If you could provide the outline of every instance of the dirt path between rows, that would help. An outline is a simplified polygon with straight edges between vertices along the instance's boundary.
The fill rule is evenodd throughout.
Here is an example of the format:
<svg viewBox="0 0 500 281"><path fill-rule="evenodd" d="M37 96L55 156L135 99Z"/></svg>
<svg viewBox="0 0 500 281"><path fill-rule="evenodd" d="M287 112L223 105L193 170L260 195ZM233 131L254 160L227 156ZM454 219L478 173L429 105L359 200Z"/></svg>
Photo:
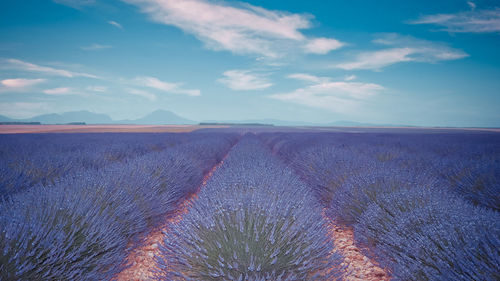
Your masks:
<svg viewBox="0 0 500 281"><path fill-rule="evenodd" d="M170 226L177 223L182 220L183 215L187 213L198 196L198 192L204 187L213 174L224 162L224 160L231 151L231 148L223 159L206 174L197 192L193 194L188 198L183 201L178 210L163 226L151 232L146 239L144 245L136 249L129 254L126 262L132 265L117 275L113 280L120 281L143 281L154 280L152 270L156 269L155 255L159 255L159 245L163 243L164 235L163 231L167 232ZM343 280L350 281L386 281L390 280L389 274L377 265L375 261L363 255L361 251L355 244L353 230L349 228L338 225L331 219L326 216L323 211L323 217L328 223L328 232L331 239L334 244L335 250L342 254L345 258L343 265L347 268Z"/></svg>
<svg viewBox="0 0 500 281"><path fill-rule="evenodd" d="M343 280L350 281L386 281L390 280L389 274L380 267L378 265L375 261L362 254L361 250L354 244L354 234L352 228L345 227L338 225L332 220L326 216L323 211L323 216L326 221L328 221L329 234L334 244L334 248L345 257L344 262L342 265L346 267L347 272L344 276Z"/></svg>
<svg viewBox="0 0 500 281"><path fill-rule="evenodd" d="M196 200L198 192L203 188L216 170L223 164L226 157L237 142L228 151L221 161L216 165L205 175L202 183L198 189L198 191L182 202L177 211L163 226L151 232L146 239L143 246L133 250L129 255L126 262L132 265L116 276L113 280L120 281L141 281L154 280L152 270L156 269L155 255L159 255L159 245L163 243L164 235L163 231L168 232L169 227L173 224L175 224L182 220L182 216L187 213L195 200Z"/></svg>
<svg viewBox="0 0 500 281"><path fill-rule="evenodd" d="M230 126L204 125L0 125L0 134L12 134L35 133L132 133L130 132L139 133L164 133L168 132L173 133L191 132L199 129L218 128L227 128Z"/></svg>

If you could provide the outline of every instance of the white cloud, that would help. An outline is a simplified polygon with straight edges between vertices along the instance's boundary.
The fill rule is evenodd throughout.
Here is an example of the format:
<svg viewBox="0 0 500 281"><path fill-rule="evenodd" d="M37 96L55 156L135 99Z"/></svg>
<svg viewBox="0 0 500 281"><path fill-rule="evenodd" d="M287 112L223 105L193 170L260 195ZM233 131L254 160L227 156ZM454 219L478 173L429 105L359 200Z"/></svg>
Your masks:
<svg viewBox="0 0 500 281"><path fill-rule="evenodd" d="M467 3L471 9L471 10L475 10L476 6L476 4L472 1L467 1Z"/></svg>
<svg viewBox="0 0 500 281"><path fill-rule="evenodd" d="M488 10L476 10L474 2L468 2L471 9L471 11L462 12L453 14L436 14L423 16L416 20L407 22L410 24L431 24L441 26L441 31L456 33L487 33L500 32L500 8L496 8Z"/></svg>
<svg viewBox="0 0 500 281"><path fill-rule="evenodd" d="M306 87L300 88L288 93L276 94L269 96L271 98L284 101L312 107L324 109L343 114L350 114L355 112L367 100L383 90L385 88L380 85L372 83L351 82L339 81L331 81L331 79L326 77L317 77L312 75L302 74L296 74L288 76L289 78L298 79L314 83Z"/></svg>
<svg viewBox="0 0 500 281"><path fill-rule="evenodd" d="M351 81L356 79L358 77L355 75L349 75L345 77L344 80L347 81Z"/></svg>
<svg viewBox="0 0 500 281"><path fill-rule="evenodd" d="M414 53L414 49L408 48L391 48L377 51L365 52L358 55L354 61L345 63L338 64L337 67L347 70L358 69L379 69L392 64L402 62L409 61L413 60L408 56Z"/></svg>
<svg viewBox="0 0 500 281"><path fill-rule="evenodd" d="M287 78L310 82L317 83L321 82L323 78L318 77L313 75L301 73L297 73L289 75L288 74ZM326 79L329 80L329 78Z"/></svg>
<svg viewBox="0 0 500 281"><path fill-rule="evenodd" d="M74 92L72 88L66 87L60 87L56 88L48 89L41 91L44 93L48 95L69 95L74 94Z"/></svg>
<svg viewBox="0 0 500 281"><path fill-rule="evenodd" d="M46 79L31 79L17 78L15 79L5 79L0 81L0 83L3 87L5 89L22 89L27 88L46 81Z"/></svg>
<svg viewBox="0 0 500 281"><path fill-rule="evenodd" d="M335 39L323 38L318 38L310 40L305 46L305 49L307 53L321 54L325 54L333 50L338 49L345 45L345 44Z"/></svg>
<svg viewBox="0 0 500 281"><path fill-rule="evenodd" d="M259 75L251 73L249 70L228 70L223 73L224 78L217 79L217 81L224 84L228 87L234 90L259 90L271 87L273 84L271 83L265 78Z"/></svg>
<svg viewBox="0 0 500 281"><path fill-rule="evenodd" d="M87 91L96 92L105 92L107 91L107 87L103 86L88 86L85 88Z"/></svg>
<svg viewBox="0 0 500 281"><path fill-rule="evenodd" d="M353 61L341 63L337 64L335 67L347 70L358 69L366 69L379 70L384 67L401 62L428 62L432 63L445 60L454 60L463 58L469 56L464 51L451 48L443 44L414 38L409 36L403 36L396 34L382 34L372 42L379 44L392 47L380 50L362 52L357 55Z"/></svg>
<svg viewBox="0 0 500 281"><path fill-rule="evenodd" d="M42 102L35 103L23 102L6 102L4 103L0 103L0 112L5 115L11 118L27 118L31 117L48 112L51 108L49 104Z"/></svg>
<svg viewBox="0 0 500 281"><path fill-rule="evenodd" d="M82 46L81 49L87 51L94 51L108 49L109 49L114 47L110 45L103 45L94 43L88 46Z"/></svg>
<svg viewBox="0 0 500 281"><path fill-rule="evenodd" d="M201 94L200 90L196 89L185 89L181 88L182 84L180 83L174 83L166 82L162 81L157 78L144 76L145 77L138 77L134 79L139 85L151 88L170 93L178 94L182 94L192 96L200 96Z"/></svg>
<svg viewBox="0 0 500 281"><path fill-rule="evenodd" d="M97 76L85 73L73 72L68 70L60 69L44 66L42 66L26 62L16 59L7 59L6 62L10 68L17 69L25 71L36 72L48 75L67 77L71 78L76 77L98 78Z"/></svg>
<svg viewBox="0 0 500 281"><path fill-rule="evenodd" d="M110 20L109 22L108 20L108 24L112 25L120 29L123 29L122 25L119 23L115 21Z"/></svg>
<svg viewBox="0 0 500 281"><path fill-rule="evenodd" d="M186 32L194 35L208 47L217 50L227 50L239 54L250 54L273 58L281 57L286 52L297 50L323 54L339 47L343 44L334 39L323 38L309 39L299 31L311 27L310 16L268 10L248 4L230 4L226 2L218 1L214 3L204 0L122 0L138 6L155 21L163 24L176 26Z"/></svg>
<svg viewBox="0 0 500 281"><path fill-rule="evenodd" d="M150 100L151 101L155 101L157 100L157 96L149 92L142 90L130 88L131 89L127 89L127 92L133 95L140 96Z"/></svg>

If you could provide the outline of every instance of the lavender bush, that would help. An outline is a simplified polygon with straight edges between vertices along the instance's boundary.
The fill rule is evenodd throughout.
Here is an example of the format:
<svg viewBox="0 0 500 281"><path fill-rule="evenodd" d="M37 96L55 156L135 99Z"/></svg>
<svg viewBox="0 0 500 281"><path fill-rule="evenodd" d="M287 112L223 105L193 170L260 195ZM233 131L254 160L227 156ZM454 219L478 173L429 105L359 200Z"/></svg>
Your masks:
<svg viewBox="0 0 500 281"><path fill-rule="evenodd" d="M0 196L10 194L21 191L37 184L52 184L60 178L72 173L83 173L89 170L97 170L113 163L122 163L153 151L157 152L184 143L199 139L195 137L189 137L185 134L121 134L105 133L103 134L36 134L0 135L0 154L3 160L0 164Z"/></svg>
<svg viewBox="0 0 500 281"><path fill-rule="evenodd" d="M354 226L356 242L369 249L366 254L371 255L390 271L395 280L498 280L500 269L500 222L499 211L500 140L498 134L478 133L424 133L385 134L373 133L354 134L340 133L293 134L266 134L260 135L279 157L288 163L316 193L327 208L326 214L344 224Z"/></svg>
<svg viewBox="0 0 500 281"><path fill-rule="evenodd" d="M189 212L165 235L165 243L157 260L161 268L156 273L157 279L162 280L330 280L341 277L342 272L340 265L342 258L338 253L333 252L332 242L328 237L324 220L321 215L321 208L308 190L293 173L270 155L254 137L247 136L234 148L223 164L200 193Z"/></svg>
<svg viewBox="0 0 500 281"><path fill-rule="evenodd" d="M172 148L152 152L122 161L111 163L99 169L78 170L61 177L48 184L40 184L21 192L5 197L0 206L0 280L108 280L125 267L124 260L130 250L129 243L134 247L140 246L144 235L167 216L174 212L181 200L197 190L203 179L203 171L210 169L197 160L197 154L192 153L202 149L204 142L196 142L179 144ZM193 139L207 138L205 145L217 147L208 149L204 157L218 157L228 151L236 139L236 135L217 134L200 134Z"/></svg>
<svg viewBox="0 0 500 281"><path fill-rule="evenodd" d="M355 226L355 234L361 243L370 247L384 265L392 269L394 279L401 280L498 280L500 276L500 215L495 212L472 206L463 200L445 193L427 189L410 189L384 194L368 207Z"/></svg>
<svg viewBox="0 0 500 281"><path fill-rule="evenodd" d="M500 212L500 158L495 159L484 159L473 161L459 161L449 174L444 175L449 181L454 191L458 194L462 196L467 200L475 205L487 207Z"/></svg>
<svg viewBox="0 0 500 281"><path fill-rule="evenodd" d="M0 279L5 280L99 280L108 279L120 269L120 265L125 257L127 241L121 230L122 226L113 219L114 214L113 210L106 208L96 208L93 201L86 197L89 191L60 188L47 189L41 187L31 189L14 197L0 206L0 223L2 231L0 233Z"/></svg>

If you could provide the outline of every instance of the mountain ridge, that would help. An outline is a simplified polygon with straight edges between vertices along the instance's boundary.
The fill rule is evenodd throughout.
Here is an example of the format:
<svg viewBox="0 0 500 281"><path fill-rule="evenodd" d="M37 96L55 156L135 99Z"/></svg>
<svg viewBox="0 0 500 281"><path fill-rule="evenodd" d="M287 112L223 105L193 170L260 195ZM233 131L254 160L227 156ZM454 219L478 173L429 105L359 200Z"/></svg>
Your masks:
<svg viewBox="0 0 500 281"><path fill-rule="evenodd" d="M42 124L67 124L74 123L97 124L107 124L112 125L121 124L144 125L190 125L204 123L220 123L243 124L266 124L278 126L317 126L360 127L371 127L375 126L396 127L414 127L407 125L381 124L364 123L360 122L342 120L331 122L319 123L299 121L290 121L270 118L237 120L211 120L195 121L182 117L171 111L160 109L152 112L142 117L135 119L114 120L109 115L101 113L94 113L86 110L63 112L65 113L53 113L38 115L31 118L19 119L14 119L0 114L0 122L7 123L28 123L39 122Z"/></svg>
<svg viewBox="0 0 500 281"><path fill-rule="evenodd" d="M156 110L140 118L132 120L113 120L108 114L96 113L84 110L79 111L72 111L61 113L53 113L38 115L30 118L18 119L10 118L6 116L0 115L0 122L19 122L23 123L34 122L39 122L43 124L65 124L82 122L86 124L126 124L149 125L160 125L183 124L196 124L197 122L184 118L170 111L164 110Z"/></svg>

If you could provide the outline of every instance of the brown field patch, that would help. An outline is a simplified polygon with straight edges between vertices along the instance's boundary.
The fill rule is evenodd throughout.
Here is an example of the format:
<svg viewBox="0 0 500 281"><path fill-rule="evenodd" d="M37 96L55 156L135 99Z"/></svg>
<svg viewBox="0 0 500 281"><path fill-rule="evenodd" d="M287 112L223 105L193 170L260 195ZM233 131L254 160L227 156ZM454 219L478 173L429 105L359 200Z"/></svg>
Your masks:
<svg viewBox="0 0 500 281"><path fill-rule="evenodd" d="M0 125L0 134L11 134L34 133L112 133L126 133L130 132L143 133L181 132L191 132L195 130L207 128L225 128L230 126L188 125Z"/></svg>

